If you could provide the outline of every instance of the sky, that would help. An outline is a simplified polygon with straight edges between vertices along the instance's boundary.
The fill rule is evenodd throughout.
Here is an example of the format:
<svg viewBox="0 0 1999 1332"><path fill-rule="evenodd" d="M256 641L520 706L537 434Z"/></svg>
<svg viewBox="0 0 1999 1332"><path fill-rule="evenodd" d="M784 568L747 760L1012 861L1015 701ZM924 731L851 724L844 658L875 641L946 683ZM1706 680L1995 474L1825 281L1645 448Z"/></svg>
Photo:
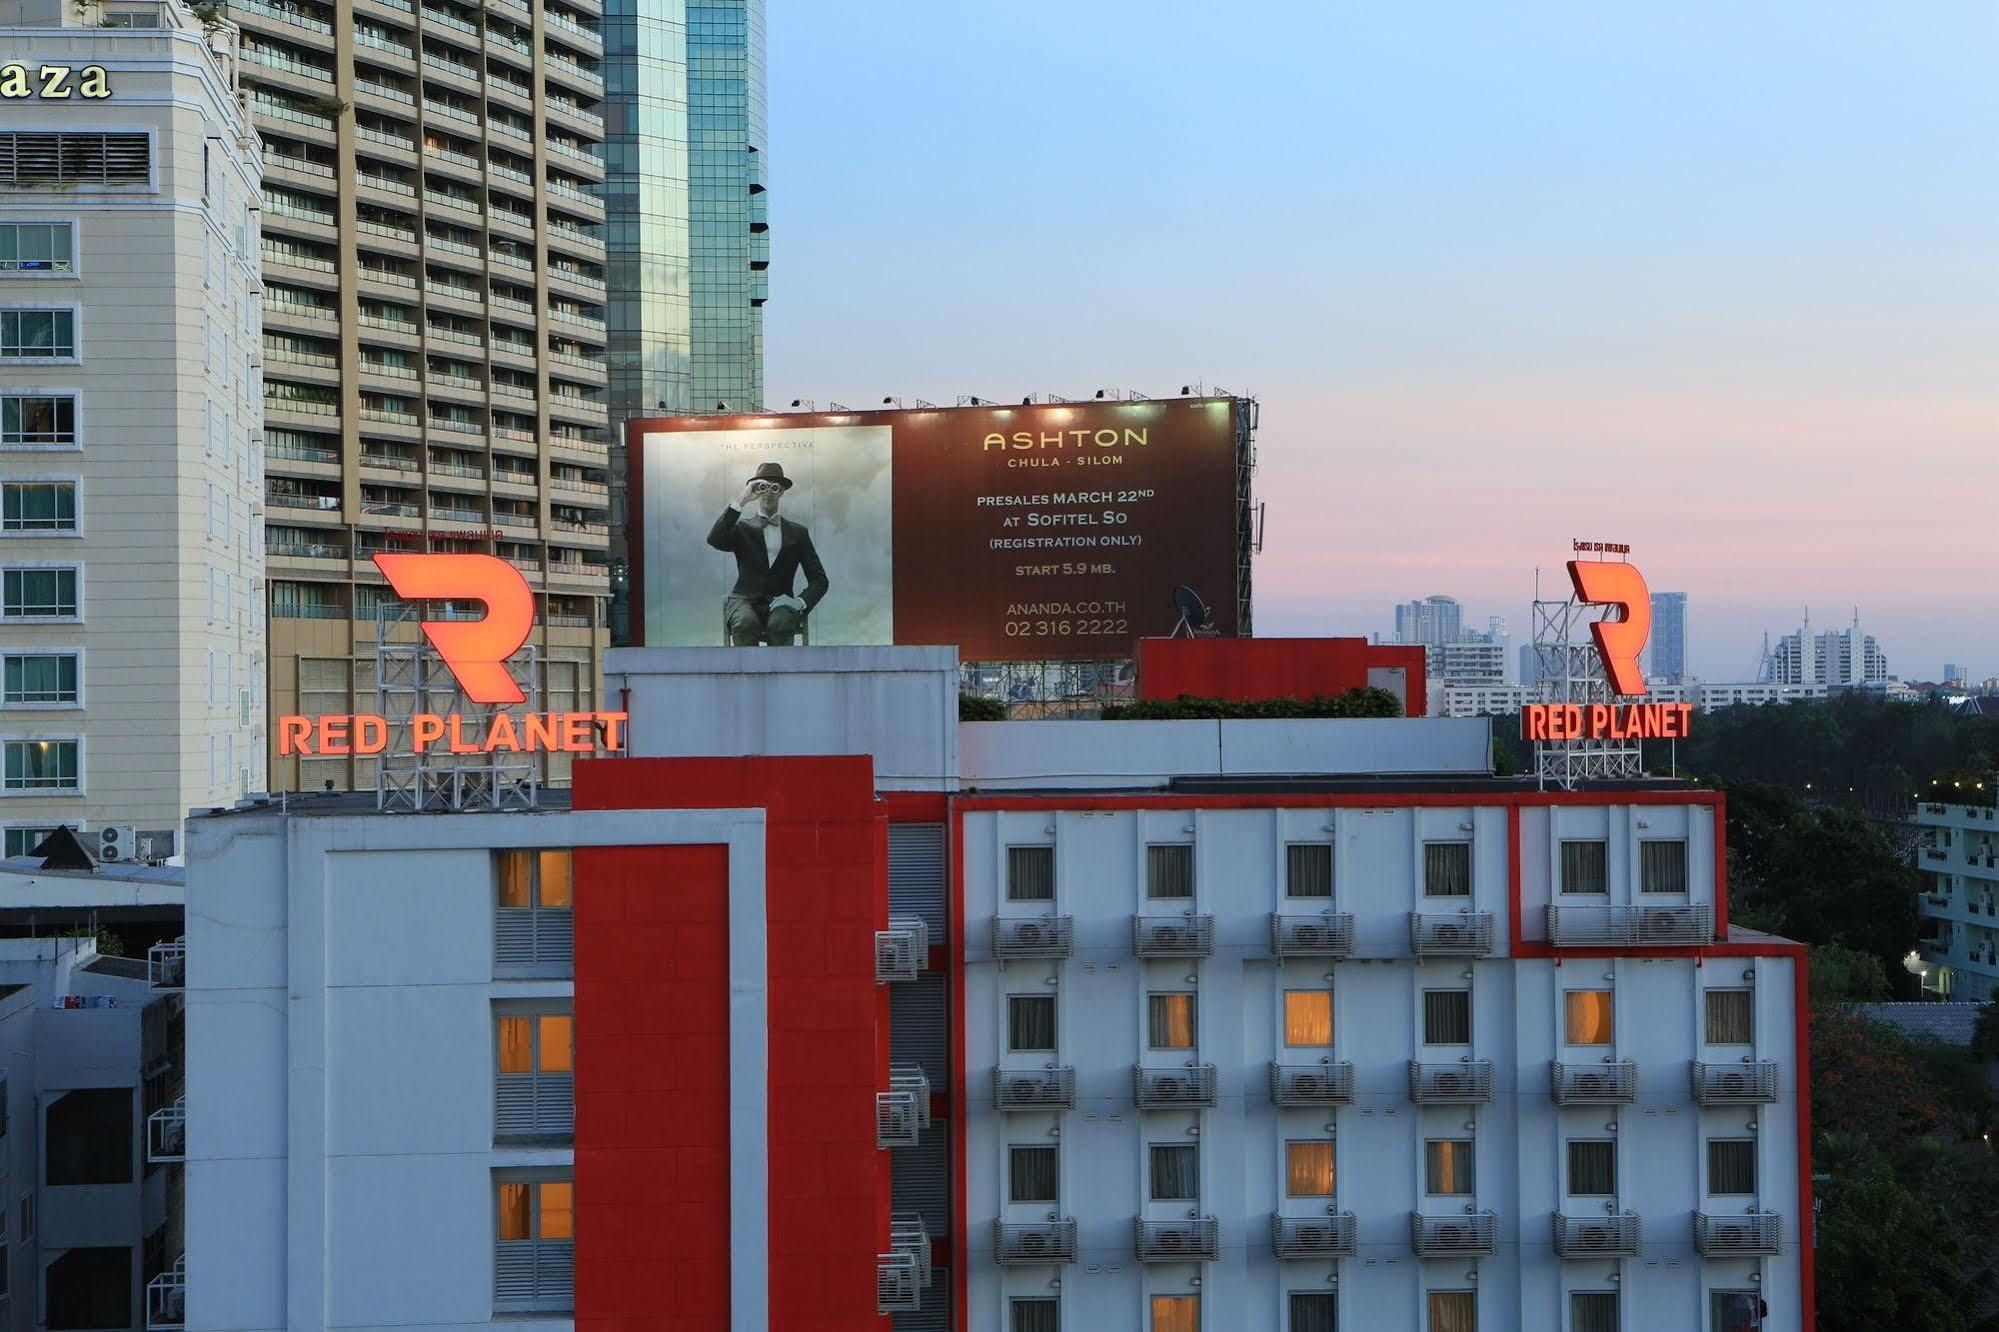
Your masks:
<svg viewBox="0 0 1999 1332"><path fill-rule="evenodd" d="M1268 504L1266 543L1254 572L1259 635L1391 633L1395 602L1443 592L1526 633L1537 565L1552 588L1573 538L1628 542L1654 589L1688 593L1690 667L1712 681L1752 678L1763 634L1861 619L1905 679L1937 679L1946 660L1999 676L1999 88L1999 5L1976 3L1419 4L868 0L769 0L771 299L766 307L767 401L1089 395L1101 387L1169 394L1192 380L1261 400L1257 497Z"/></svg>

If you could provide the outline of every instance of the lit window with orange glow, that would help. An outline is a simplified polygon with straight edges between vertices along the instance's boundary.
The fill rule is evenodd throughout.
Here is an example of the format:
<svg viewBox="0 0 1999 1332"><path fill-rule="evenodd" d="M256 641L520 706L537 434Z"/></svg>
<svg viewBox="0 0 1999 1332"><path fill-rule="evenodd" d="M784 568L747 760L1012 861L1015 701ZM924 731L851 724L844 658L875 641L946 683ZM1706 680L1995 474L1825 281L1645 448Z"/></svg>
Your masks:
<svg viewBox="0 0 1999 1332"><path fill-rule="evenodd" d="M1333 996L1328 990L1287 991L1284 996L1285 1018L1285 1044L1292 1047L1313 1046L1330 1046L1333 1042Z"/></svg>
<svg viewBox="0 0 1999 1332"><path fill-rule="evenodd" d="M1190 993L1150 994L1148 1005L1148 1043L1151 1049L1193 1049L1196 1044L1196 997Z"/></svg>
<svg viewBox="0 0 1999 1332"><path fill-rule="evenodd" d="M1613 1043L1613 996L1609 990L1573 990L1565 993L1566 1043L1570 1045L1609 1045Z"/></svg>
<svg viewBox="0 0 1999 1332"><path fill-rule="evenodd" d="M1287 1195L1291 1197L1329 1197L1335 1194L1334 1144L1330 1141L1293 1141L1286 1144Z"/></svg>

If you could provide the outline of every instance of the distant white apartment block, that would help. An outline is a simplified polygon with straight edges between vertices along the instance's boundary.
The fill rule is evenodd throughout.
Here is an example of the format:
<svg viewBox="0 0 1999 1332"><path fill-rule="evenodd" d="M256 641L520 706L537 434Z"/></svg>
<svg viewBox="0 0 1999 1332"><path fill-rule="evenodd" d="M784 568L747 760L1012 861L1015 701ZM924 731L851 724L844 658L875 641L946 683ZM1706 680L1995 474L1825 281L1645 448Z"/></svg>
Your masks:
<svg viewBox="0 0 1999 1332"><path fill-rule="evenodd" d="M1918 946L1910 968L1920 976L1925 990L1953 1000L1983 1002L1999 991L1999 811L1990 804L1975 805L1925 803L1918 806L1917 825L1922 834L1916 867L1927 882L1918 902L1919 924Z"/></svg>
<svg viewBox="0 0 1999 1332"><path fill-rule="evenodd" d="M1891 678L1887 659L1875 637L1862 631L1857 613L1850 629L1814 632L1808 620L1799 631L1784 636L1770 653L1764 672L1765 679L1773 683L1795 685L1819 685L1835 688L1885 687Z"/></svg>

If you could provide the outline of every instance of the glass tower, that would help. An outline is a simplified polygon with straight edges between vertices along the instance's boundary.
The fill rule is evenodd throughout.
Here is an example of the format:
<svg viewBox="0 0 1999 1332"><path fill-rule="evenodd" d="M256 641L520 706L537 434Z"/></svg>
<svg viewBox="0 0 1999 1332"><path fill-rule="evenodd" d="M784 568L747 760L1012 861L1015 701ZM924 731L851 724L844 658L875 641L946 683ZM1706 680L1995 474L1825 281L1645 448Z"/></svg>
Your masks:
<svg viewBox="0 0 1999 1332"><path fill-rule="evenodd" d="M687 5L687 98L689 137L689 216L691 227L692 365L695 410L753 411L762 407L762 306L767 295L768 233L763 152L766 140L764 0L703 0Z"/></svg>

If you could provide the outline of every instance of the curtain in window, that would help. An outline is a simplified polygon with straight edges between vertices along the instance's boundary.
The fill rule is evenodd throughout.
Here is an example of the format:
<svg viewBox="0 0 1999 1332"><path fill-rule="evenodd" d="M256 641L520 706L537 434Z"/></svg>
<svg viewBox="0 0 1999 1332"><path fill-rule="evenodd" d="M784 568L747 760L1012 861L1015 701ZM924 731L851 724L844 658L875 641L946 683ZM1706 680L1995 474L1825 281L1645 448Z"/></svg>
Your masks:
<svg viewBox="0 0 1999 1332"><path fill-rule="evenodd" d="M1297 1292L1288 1296L1288 1332L1337 1332L1337 1298L1332 1292Z"/></svg>
<svg viewBox="0 0 1999 1332"><path fill-rule="evenodd" d="M1192 1049L1195 1044L1195 997L1191 994L1153 994L1148 999L1149 1046L1160 1049Z"/></svg>
<svg viewBox="0 0 1999 1332"><path fill-rule="evenodd" d="M1192 1200L1198 1197L1198 1150L1192 1145L1153 1145L1150 1150L1150 1197L1156 1201Z"/></svg>
<svg viewBox="0 0 1999 1332"><path fill-rule="evenodd" d="M1706 994L1706 1041L1713 1044L1749 1044L1753 1041L1752 992L1748 990L1708 990Z"/></svg>
<svg viewBox="0 0 1999 1332"><path fill-rule="evenodd" d="M1333 866L1332 845L1323 843L1286 845L1286 894L1291 897L1328 898L1333 896Z"/></svg>
<svg viewBox="0 0 1999 1332"><path fill-rule="evenodd" d="M1570 1297L1570 1332L1618 1332L1618 1298L1616 1292L1573 1292Z"/></svg>
<svg viewBox="0 0 1999 1332"><path fill-rule="evenodd" d="M1687 874L1687 844L1683 841L1649 840L1641 842L1641 890L1646 893L1662 893L1683 894L1688 891Z"/></svg>
<svg viewBox="0 0 1999 1332"><path fill-rule="evenodd" d="M522 1183L504 1183L499 1186L498 1211L499 1238L503 1240L523 1240L533 1238L530 1205L529 1185Z"/></svg>
<svg viewBox="0 0 1999 1332"><path fill-rule="evenodd" d="M1293 1197L1331 1197L1335 1192L1334 1144L1329 1141L1303 1141L1286 1143L1287 1174L1287 1195Z"/></svg>
<svg viewBox="0 0 1999 1332"><path fill-rule="evenodd" d="M1055 1047L1055 999L1051 996L1011 996L1008 1001L1009 1023L1009 1049L1016 1051L1052 1051Z"/></svg>
<svg viewBox="0 0 1999 1332"><path fill-rule="evenodd" d="M1606 843L1599 841L1566 841L1561 844L1561 891L1570 894L1606 894L1608 890L1606 866Z"/></svg>
<svg viewBox="0 0 1999 1332"><path fill-rule="evenodd" d="M1609 1140L1579 1140L1568 1143L1569 1182L1568 1193L1580 1196L1610 1196L1616 1193L1616 1159L1615 1144Z"/></svg>
<svg viewBox="0 0 1999 1332"><path fill-rule="evenodd" d="M1044 846L1008 847L1008 901L1050 901L1054 899L1053 848Z"/></svg>
<svg viewBox="0 0 1999 1332"><path fill-rule="evenodd" d="M1474 1149L1472 1140L1430 1140L1426 1145L1426 1193L1439 1196L1467 1195L1472 1192Z"/></svg>
<svg viewBox="0 0 1999 1332"><path fill-rule="evenodd" d="M1147 897L1154 899L1183 899L1193 897L1193 874L1192 845L1148 845L1147 852Z"/></svg>
<svg viewBox="0 0 1999 1332"><path fill-rule="evenodd" d="M1569 991L1565 993L1566 1025L1566 1042L1571 1045L1610 1045L1613 1040L1613 999L1611 991Z"/></svg>
<svg viewBox="0 0 1999 1332"><path fill-rule="evenodd" d="M1708 1145L1708 1160L1709 1168L1708 1193L1713 1194L1753 1195L1756 1191L1756 1161L1754 1140L1746 1139L1712 1140Z"/></svg>
<svg viewBox="0 0 1999 1332"><path fill-rule="evenodd" d="M1758 1297L1754 1292L1718 1291L1710 1295L1710 1328L1715 1332L1754 1332Z"/></svg>
<svg viewBox="0 0 1999 1332"><path fill-rule="evenodd" d="M1011 1301L1011 1332L1059 1332L1059 1302L1052 1298L1016 1298Z"/></svg>
<svg viewBox="0 0 1999 1332"><path fill-rule="evenodd" d="M545 850L539 853L539 905L545 908L569 908L571 904L571 853L566 850Z"/></svg>
<svg viewBox="0 0 1999 1332"><path fill-rule="evenodd" d="M1450 1045L1469 1044L1471 1039L1470 992L1465 990L1425 991L1424 996L1424 1039L1427 1044Z"/></svg>
<svg viewBox="0 0 1999 1332"><path fill-rule="evenodd" d="M1429 1332L1476 1332L1477 1318L1476 1292L1471 1291L1438 1291L1429 1293Z"/></svg>
<svg viewBox="0 0 1999 1332"><path fill-rule="evenodd" d="M1051 1146L1010 1147L1009 1156L1009 1200L1016 1203L1054 1202L1057 1198L1057 1149Z"/></svg>
<svg viewBox="0 0 1999 1332"><path fill-rule="evenodd" d="M1463 842L1444 843L1428 843L1424 844L1425 893L1432 896L1470 896L1470 844Z"/></svg>
<svg viewBox="0 0 1999 1332"><path fill-rule="evenodd" d="M1327 1046L1333 1044L1332 1021L1332 995L1325 991L1290 991L1285 993L1285 1045L1290 1046Z"/></svg>
<svg viewBox="0 0 1999 1332"><path fill-rule="evenodd" d="M520 1074L534 1071L532 1044L532 1019L522 1016L507 1016L499 1019L499 1045L498 1050L499 1072L505 1074Z"/></svg>
<svg viewBox="0 0 1999 1332"><path fill-rule="evenodd" d="M1200 1310L1199 1297L1195 1295L1156 1296L1151 1297L1151 1332L1200 1332Z"/></svg>
<svg viewBox="0 0 1999 1332"><path fill-rule="evenodd" d="M499 884L498 905L503 909L526 909L532 907L533 852L508 850L497 852Z"/></svg>

